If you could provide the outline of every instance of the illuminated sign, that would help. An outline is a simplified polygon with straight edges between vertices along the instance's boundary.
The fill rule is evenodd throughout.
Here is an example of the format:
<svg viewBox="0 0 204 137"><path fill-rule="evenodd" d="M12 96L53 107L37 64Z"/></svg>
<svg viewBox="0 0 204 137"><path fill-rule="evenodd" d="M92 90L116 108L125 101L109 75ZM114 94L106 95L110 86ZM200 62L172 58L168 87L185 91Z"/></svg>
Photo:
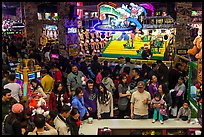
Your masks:
<svg viewBox="0 0 204 137"><path fill-rule="evenodd" d="M16 79L20 79L20 73L16 73Z"/></svg>
<svg viewBox="0 0 204 137"><path fill-rule="evenodd" d="M67 33L69 34L73 34L77 33L77 28L71 27L72 28L67 28Z"/></svg>
<svg viewBox="0 0 204 137"><path fill-rule="evenodd" d="M145 16L147 15L146 11L142 6L132 3L128 4L130 5L126 5L122 4L122 6L117 8L114 6L106 4L99 4L98 8L99 12L99 19L100 19L102 23L95 26L96 31L97 30L114 31L126 31L133 30L136 26L138 29L142 29L142 25L140 20L140 16Z"/></svg>
<svg viewBox="0 0 204 137"><path fill-rule="evenodd" d="M28 80L31 80L36 78L35 73L30 73L32 74L28 74Z"/></svg>

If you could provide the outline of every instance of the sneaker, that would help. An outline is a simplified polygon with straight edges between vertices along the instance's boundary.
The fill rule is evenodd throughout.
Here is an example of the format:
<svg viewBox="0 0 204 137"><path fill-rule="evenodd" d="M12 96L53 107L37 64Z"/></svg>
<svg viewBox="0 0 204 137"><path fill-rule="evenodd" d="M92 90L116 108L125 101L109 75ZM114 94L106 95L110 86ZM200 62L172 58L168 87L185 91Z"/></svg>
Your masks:
<svg viewBox="0 0 204 137"><path fill-rule="evenodd" d="M163 124L163 120L160 120L160 123Z"/></svg>
<svg viewBox="0 0 204 137"><path fill-rule="evenodd" d="M155 123L156 120L154 119L153 118L152 123Z"/></svg>
<svg viewBox="0 0 204 137"><path fill-rule="evenodd" d="M118 107L114 107L113 110L118 110Z"/></svg>
<svg viewBox="0 0 204 137"><path fill-rule="evenodd" d="M124 116L125 119L131 118L128 116Z"/></svg>

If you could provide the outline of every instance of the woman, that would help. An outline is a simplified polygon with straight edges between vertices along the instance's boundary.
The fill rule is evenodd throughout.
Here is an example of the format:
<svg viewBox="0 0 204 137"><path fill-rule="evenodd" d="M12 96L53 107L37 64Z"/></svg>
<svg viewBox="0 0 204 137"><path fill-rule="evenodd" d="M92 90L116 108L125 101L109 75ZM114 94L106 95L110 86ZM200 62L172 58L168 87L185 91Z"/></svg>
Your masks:
<svg viewBox="0 0 204 137"><path fill-rule="evenodd" d="M98 90L94 85L94 81L90 79L86 82L86 86L84 92L84 99L85 107L88 108L89 113L91 117L96 118L97 116L97 98Z"/></svg>
<svg viewBox="0 0 204 137"><path fill-rule="evenodd" d="M109 118L111 117L112 119L113 115L113 98L111 92L108 91L103 83L100 83L98 89L99 87L99 93L97 97L97 115L98 119L102 118L103 119Z"/></svg>
<svg viewBox="0 0 204 137"><path fill-rule="evenodd" d="M25 131L25 130L21 125L21 121L23 117L23 112L24 108L22 104L18 103L17 103L13 105L12 106L12 111L4 117L4 120L2 122L2 135L24 135Z"/></svg>
<svg viewBox="0 0 204 137"><path fill-rule="evenodd" d="M119 97L118 104L119 113L119 117L122 118L129 116L130 116L130 100L131 94L128 90L128 84L126 75L121 75L120 82L120 84L118 86Z"/></svg>
<svg viewBox="0 0 204 137"><path fill-rule="evenodd" d="M76 88L75 94L73 98L72 99L72 103L71 103L74 108L77 108L80 113L80 120L87 119L87 118L89 115L89 113L87 109L84 104L83 89L81 87L77 87L79 88Z"/></svg>
<svg viewBox="0 0 204 137"><path fill-rule="evenodd" d="M34 93L36 93L37 94L45 99L47 99L47 96L43 90L43 88L39 81L36 79L32 79L30 83L31 83L31 85L33 88L34 89Z"/></svg>
<svg viewBox="0 0 204 137"><path fill-rule="evenodd" d="M70 118L69 116L68 123L71 133L71 135L79 135L79 130L81 123L79 111L77 108L73 108L71 111Z"/></svg>
<svg viewBox="0 0 204 137"><path fill-rule="evenodd" d="M54 88L50 95L49 105L50 111L53 111L60 112L62 107L63 106L68 103L70 103L70 100L68 98L67 92L65 92L65 88L63 87L62 82L56 82L54 86Z"/></svg>
<svg viewBox="0 0 204 137"><path fill-rule="evenodd" d="M167 109L166 110L167 116L165 116L163 117L165 121L166 120L169 118L169 110L172 104L172 100L170 95L169 92L168 88L166 84L160 84L158 88L158 92L160 93L162 99L166 102L167 106Z"/></svg>
<svg viewBox="0 0 204 137"><path fill-rule="evenodd" d="M149 92L151 96L151 98L153 98L156 91L157 92L158 92L158 88L159 84L156 76L154 75L152 75L151 80L151 84L149 86Z"/></svg>

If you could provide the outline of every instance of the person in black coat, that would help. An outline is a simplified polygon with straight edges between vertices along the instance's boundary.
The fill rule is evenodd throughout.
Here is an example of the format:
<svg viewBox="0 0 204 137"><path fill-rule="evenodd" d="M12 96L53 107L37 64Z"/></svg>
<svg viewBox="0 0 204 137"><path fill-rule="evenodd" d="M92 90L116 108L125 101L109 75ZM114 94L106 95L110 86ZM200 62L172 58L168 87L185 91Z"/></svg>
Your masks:
<svg viewBox="0 0 204 137"><path fill-rule="evenodd" d="M80 115L79 112L77 108L72 108L72 110L70 114L71 114L68 120L68 124L71 132L71 135L79 135L79 129L81 124L80 117L79 119Z"/></svg>

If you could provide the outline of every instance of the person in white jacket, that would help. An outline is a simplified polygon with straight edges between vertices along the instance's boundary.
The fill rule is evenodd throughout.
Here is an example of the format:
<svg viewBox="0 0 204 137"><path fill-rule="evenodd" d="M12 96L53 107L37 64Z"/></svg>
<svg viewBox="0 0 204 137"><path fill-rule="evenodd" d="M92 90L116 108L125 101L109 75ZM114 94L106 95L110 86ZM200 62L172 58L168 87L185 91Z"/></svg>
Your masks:
<svg viewBox="0 0 204 137"><path fill-rule="evenodd" d="M64 105L62 108L61 112L55 117L54 122L55 128L58 132L59 135L71 135L69 128L69 125L67 123L67 119L70 115L71 110L71 106L67 105Z"/></svg>
<svg viewBox="0 0 204 137"><path fill-rule="evenodd" d="M99 87L99 93L97 97L97 115L98 119L102 119L100 118L104 119L113 118L113 100L112 93L108 91L103 83L100 83L98 87Z"/></svg>

